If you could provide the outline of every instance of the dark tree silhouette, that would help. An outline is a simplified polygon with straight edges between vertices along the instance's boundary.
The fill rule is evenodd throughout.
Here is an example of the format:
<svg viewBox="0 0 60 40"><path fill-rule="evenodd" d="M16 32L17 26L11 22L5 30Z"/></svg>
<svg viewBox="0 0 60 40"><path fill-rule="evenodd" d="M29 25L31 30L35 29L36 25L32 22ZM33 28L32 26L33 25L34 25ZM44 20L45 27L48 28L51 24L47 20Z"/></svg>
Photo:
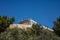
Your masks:
<svg viewBox="0 0 60 40"><path fill-rule="evenodd" d="M59 16L55 22L54 20L54 27L53 28L55 33L59 36L60 36L60 18Z"/></svg>
<svg viewBox="0 0 60 40"><path fill-rule="evenodd" d="M5 31L6 28L10 26L9 25L13 23L15 19L14 17L10 18L9 18L6 16L0 16L0 33L4 31Z"/></svg>

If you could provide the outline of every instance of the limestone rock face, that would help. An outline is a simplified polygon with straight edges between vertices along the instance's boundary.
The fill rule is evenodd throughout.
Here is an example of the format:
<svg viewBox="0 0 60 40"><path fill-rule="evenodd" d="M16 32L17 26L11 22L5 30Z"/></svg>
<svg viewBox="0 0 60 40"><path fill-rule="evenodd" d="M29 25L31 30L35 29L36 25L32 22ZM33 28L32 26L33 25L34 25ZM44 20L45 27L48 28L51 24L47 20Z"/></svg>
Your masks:
<svg viewBox="0 0 60 40"><path fill-rule="evenodd" d="M10 29L14 28L18 28L25 29L33 27L32 26L32 25L20 24L11 24L9 28L12 28Z"/></svg>
<svg viewBox="0 0 60 40"><path fill-rule="evenodd" d="M42 25L41 28L42 26L43 30L47 30L46 29L50 31L55 31L53 29L49 28L46 26Z"/></svg>
<svg viewBox="0 0 60 40"><path fill-rule="evenodd" d="M24 20L22 21L18 24L10 24L9 28L21 28L22 29L31 28L33 24L37 24L38 23L31 19L27 19L29 20Z"/></svg>

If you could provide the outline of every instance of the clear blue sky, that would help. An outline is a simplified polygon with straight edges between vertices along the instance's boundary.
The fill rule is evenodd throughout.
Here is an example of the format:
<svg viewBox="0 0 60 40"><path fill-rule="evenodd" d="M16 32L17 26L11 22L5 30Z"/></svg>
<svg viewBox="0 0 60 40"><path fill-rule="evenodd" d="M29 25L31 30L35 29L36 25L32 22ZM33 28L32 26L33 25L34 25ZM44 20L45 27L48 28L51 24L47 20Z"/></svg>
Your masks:
<svg viewBox="0 0 60 40"><path fill-rule="evenodd" d="M16 18L16 21L13 23L18 23L20 19L21 20L23 19L32 18L34 20L35 20L39 23L43 25L45 25L51 28L53 27L53 22L56 18L60 16L60 0L0 0L0 15L5 15L9 17L13 17L12 16Z"/></svg>

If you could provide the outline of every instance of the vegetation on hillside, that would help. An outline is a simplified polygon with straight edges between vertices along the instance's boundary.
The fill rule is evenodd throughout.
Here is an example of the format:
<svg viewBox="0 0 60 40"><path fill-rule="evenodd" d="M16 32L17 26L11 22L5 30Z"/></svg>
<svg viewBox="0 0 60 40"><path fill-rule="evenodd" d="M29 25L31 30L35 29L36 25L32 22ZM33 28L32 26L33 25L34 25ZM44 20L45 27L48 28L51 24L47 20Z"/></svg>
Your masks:
<svg viewBox="0 0 60 40"><path fill-rule="evenodd" d="M23 29L17 28L12 29L8 28L10 24L12 24L14 22L15 18L11 17L13 18L9 18L6 16L0 16L0 40L60 40L60 36L59 38L60 34L59 35L60 31L60 17L56 20L58 21L54 21L54 25L53 30L55 31L49 31L48 29L44 30L42 29L44 28L40 27L42 25L36 24L35 25L33 24L32 28L27 28L27 30Z"/></svg>
<svg viewBox="0 0 60 40"><path fill-rule="evenodd" d="M31 21L28 20L23 20L18 23L21 24L26 23Z"/></svg>
<svg viewBox="0 0 60 40"><path fill-rule="evenodd" d="M33 27L32 28L28 28L27 30L15 28L16 29L9 29L9 28L4 32L0 34L0 40L60 40L60 37L59 37L53 32L47 30L43 30L43 29L38 26L40 25L33 25Z"/></svg>

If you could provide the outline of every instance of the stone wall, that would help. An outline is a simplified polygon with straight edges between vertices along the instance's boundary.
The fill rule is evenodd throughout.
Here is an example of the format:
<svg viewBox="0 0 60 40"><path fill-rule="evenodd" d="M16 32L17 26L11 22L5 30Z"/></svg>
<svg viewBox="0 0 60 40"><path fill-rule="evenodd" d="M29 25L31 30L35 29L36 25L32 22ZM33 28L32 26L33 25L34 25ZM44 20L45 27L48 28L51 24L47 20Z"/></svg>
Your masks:
<svg viewBox="0 0 60 40"><path fill-rule="evenodd" d="M13 28L18 28L25 29L33 27L31 26L33 25L21 24L12 24L8 27L12 29Z"/></svg>

